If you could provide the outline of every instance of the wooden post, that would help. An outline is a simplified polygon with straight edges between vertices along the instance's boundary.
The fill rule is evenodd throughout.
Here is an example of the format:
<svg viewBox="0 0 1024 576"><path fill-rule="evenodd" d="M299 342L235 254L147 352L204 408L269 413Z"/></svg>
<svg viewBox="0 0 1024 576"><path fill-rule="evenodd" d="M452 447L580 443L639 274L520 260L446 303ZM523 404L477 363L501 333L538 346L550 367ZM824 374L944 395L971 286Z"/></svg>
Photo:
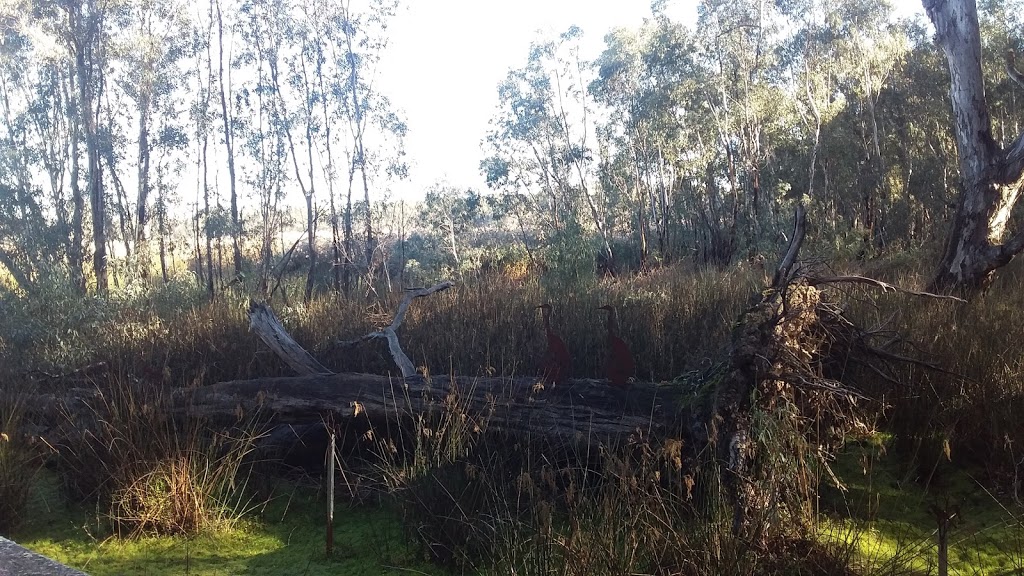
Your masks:
<svg viewBox="0 0 1024 576"><path fill-rule="evenodd" d="M938 576L948 576L948 535L949 521L940 517L938 529Z"/></svg>
<svg viewBox="0 0 1024 576"><path fill-rule="evenodd" d="M329 443L327 455L327 497L328 501L327 518L326 545L326 556L331 557L333 553L334 536L333 532L334 508L335 455L335 435L332 429L329 438Z"/></svg>
<svg viewBox="0 0 1024 576"><path fill-rule="evenodd" d="M948 576L948 542L949 530L953 522L959 513L959 505L955 506L946 505L942 508L936 504L932 504L930 508L937 521L938 529L937 533L938 539L938 555L937 562L938 576Z"/></svg>

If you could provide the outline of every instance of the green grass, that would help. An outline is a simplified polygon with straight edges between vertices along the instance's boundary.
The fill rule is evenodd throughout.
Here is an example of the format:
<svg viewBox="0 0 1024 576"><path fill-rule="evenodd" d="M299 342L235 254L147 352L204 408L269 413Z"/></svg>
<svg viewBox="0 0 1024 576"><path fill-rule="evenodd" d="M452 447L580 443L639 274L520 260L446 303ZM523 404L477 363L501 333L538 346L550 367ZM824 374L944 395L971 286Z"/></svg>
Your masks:
<svg viewBox="0 0 1024 576"><path fill-rule="evenodd" d="M39 483L30 503L30 519L11 535L21 545L93 576L140 575L158 576L191 574L207 576L260 575L319 575L442 574L442 570L419 561L405 541L397 514L387 508L368 505L348 507L343 504L335 507L335 554L328 560L325 551L323 505L312 487L300 487L271 501L265 509L238 524L234 529L203 533L194 537L156 536L122 539L103 537L104 527L97 527L95 511L65 507L57 492L55 479L45 476Z"/></svg>
<svg viewBox="0 0 1024 576"><path fill-rule="evenodd" d="M925 483L929 473L908 467L905 458L887 454L884 445L849 445L836 464L836 471L848 489L844 494L832 487L822 489L824 517L820 534L822 539L838 546L853 545L855 562L864 574L935 574L937 559L937 521L932 507L958 511L949 533L949 574L1024 574L1024 509L1009 498L986 489L979 476L982 471L954 467L948 462L940 462L930 483Z"/></svg>

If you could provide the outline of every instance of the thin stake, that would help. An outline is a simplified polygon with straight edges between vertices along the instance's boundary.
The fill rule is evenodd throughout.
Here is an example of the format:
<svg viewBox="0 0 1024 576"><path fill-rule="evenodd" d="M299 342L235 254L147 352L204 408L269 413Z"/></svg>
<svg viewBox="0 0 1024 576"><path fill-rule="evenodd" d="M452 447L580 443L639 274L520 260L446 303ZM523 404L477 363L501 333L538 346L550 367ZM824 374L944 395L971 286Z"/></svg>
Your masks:
<svg viewBox="0 0 1024 576"><path fill-rule="evenodd" d="M334 536L333 531L334 527L333 523L334 519L334 493L335 471L335 435L333 431L329 434L329 444L327 456L327 493L328 501L327 520L326 543L326 553L327 557L331 557L333 553Z"/></svg>
<svg viewBox="0 0 1024 576"><path fill-rule="evenodd" d="M951 507L947 504L941 508L936 504L932 504L930 508L936 519L938 526L938 576L948 576L948 538L951 525L957 517L959 513L959 505Z"/></svg>

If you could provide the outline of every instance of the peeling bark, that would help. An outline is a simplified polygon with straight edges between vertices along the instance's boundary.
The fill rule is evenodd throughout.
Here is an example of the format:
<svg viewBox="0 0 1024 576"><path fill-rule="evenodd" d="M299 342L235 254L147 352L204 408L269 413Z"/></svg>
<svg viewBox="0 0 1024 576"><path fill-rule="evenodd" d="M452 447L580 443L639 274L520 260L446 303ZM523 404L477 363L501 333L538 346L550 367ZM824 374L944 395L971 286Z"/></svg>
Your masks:
<svg viewBox="0 0 1024 576"><path fill-rule="evenodd" d="M982 73L980 32L975 0L923 0L925 9L936 30L936 42L942 49L948 63L951 79L950 94L962 187L955 215L937 273L931 283L931 290L955 289L974 290L985 288L991 280L993 271L1006 264L1024 248L1024 230L1018 231L1008 240L1004 241L1008 219L1021 193L1021 173L1024 165L1016 152L1019 142L1005 151L996 143L992 135Z"/></svg>

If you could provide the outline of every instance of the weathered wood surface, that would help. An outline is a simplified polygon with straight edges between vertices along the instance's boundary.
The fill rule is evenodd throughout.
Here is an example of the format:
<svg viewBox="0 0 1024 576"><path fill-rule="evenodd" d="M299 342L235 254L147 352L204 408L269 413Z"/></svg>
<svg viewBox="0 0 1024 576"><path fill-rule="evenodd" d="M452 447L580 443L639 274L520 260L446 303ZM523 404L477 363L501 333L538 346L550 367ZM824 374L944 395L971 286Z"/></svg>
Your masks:
<svg viewBox="0 0 1024 576"><path fill-rule="evenodd" d="M603 381L575 380L555 388L540 389L537 377L489 378L434 376L429 380L419 376L404 379L368 374L338 374L231 381L175 392L175 410L218 422L234 421L240 414L261 410L277 424L316 422L327 415L336 418L367 418L374 423L401 414L416 414L432 409L444 409L447 402L456 402L456 409L491 429L559 436L594 435L621 436L640 430L653 432L662 430L665 420L679 405L679 387L639 383L624 389L613 388Z"/></svg>
<svg viewBox="0 0 1024 576"><path fill-rule="evenodd" d="M417 373L412 362L404 352L401 347L397 333L413 300L430 295L436 292L447 290L455 285L450 281L445 281L426 288L407 289L391 324L377 331L372 332L361 338L337 343L342 346L352 346L362 342L378 338L383 338L387 340L390 352L403 377L414 377Z"/></svg>
<svg viewBox="0 0 1024 576"><path fill-rule="evenodd" d="M305 375L328 374L332 371L323 366L295 341L292 337L283 327L280 321L267 304L252 302L249 309L250 327L267 346L296 372Z"/></svg>

